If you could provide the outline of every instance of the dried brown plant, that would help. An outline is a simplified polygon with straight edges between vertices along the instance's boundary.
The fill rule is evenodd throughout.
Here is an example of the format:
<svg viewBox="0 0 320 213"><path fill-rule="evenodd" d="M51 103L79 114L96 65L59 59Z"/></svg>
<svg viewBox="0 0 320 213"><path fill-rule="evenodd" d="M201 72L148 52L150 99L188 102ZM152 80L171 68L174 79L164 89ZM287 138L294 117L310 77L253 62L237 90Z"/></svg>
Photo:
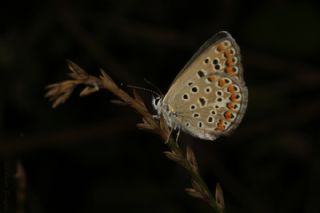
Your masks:
<svg viewBox="0 0 320 213"><path fill-rule="evenodd" d="M164 143L168 146L169 150L164 152L167 157L185 168L190 175L191 179L191 187L186 189L186 191L190 196L201 199L211 206L215 212L223 212L224 206L222 190L219 183L216 188L216 199L211 193L199 173L198 166L195 155L192 149L188 147L184 150L178 146L178 145L171 135L170 130L162 118L159 120L154 118L147 108L139 94L134 89L132 96L117 86L117 84L102 69L99 77L92 76L90 75L75 63L71 61L67 61L70 71L69 75L72 79L53 84L47 86L47 92L45 96L51 101L53 102L52 107L54 108L62 104L67 100L78 85L85 85L85 88L80 92L80 96L86 96L103 89L109 91L119 99L111 101L116 104L126 105L134 109L139 114L142 116L142 123L138 123L137 125L140 129L152 131L154 133L160 136Z"/></svg>

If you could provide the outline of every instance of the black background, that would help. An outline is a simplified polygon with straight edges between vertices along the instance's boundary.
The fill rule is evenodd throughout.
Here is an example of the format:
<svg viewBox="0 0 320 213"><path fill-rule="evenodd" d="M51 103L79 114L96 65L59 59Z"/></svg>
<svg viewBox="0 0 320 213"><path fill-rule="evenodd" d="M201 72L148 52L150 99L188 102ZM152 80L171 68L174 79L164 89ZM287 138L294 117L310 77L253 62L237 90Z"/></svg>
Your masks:
<svg viewBox="0 0 320 213"><path fill-rule="evenodd" d="M119 83L150 87L143 79L149 79L165 93L178 72L202 44L215 33L222 30L228 30L238 42L242 52L245 79L249 90L249 100L247 112L238 129L230 137L223 137L213 142L202 141L183 134L179 143L192 145L198 159L201 173L213 192L216 182L220 182L224 191L227 212L319 212L320 161L319 152L319 93L320 7L317 1L289 1L283 0L261 1L243 1L229 0L207 1L160 0L150 1L135 0L109 1L50 1L37 2L12 2L0 8L0 154L4 163L20 161L25 169L27 185L25 212L40 213L73 212L213 212L204 202L189 197L183 190L191 185L186 172L162 154L166 147L158 137L135 127L141 118L128 108L111 104L112 95L104 91L84 98L76 96L80 89L62 106L54 110L44 97L46 85L67 79L66 59L71 59L94 75L99 74L99 68L103 68ZM144 94L146 102L152 101L150 95Z"/></svg>

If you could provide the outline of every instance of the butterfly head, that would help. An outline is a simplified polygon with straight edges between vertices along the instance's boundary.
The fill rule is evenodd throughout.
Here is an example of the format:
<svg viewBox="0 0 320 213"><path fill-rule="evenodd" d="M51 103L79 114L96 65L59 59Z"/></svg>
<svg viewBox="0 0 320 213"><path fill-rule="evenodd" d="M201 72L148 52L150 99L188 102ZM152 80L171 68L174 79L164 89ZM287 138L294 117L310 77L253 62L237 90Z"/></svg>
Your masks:
<svg viewBox="0 0 320 213"><path fill-rule="evenodd" d="M153 97L152 102L152 104L154 108L157 112L158 115L160 115L161 111L162 101L162 97L160 96L156 96L158 97Z"/></svg>
<svg viewBox="0 0 320 213"><path fill-rule="evenodd" d="M160 96L156 97L153 97L152 102L152 104L154 108L157 112L158 115L163 114L168 114L172 115L175 114L174 110L168 105L163 103L163 98Z"/></svg>
<svg viewBox="0 0 320 213"><path fill-rule="evenodd" d="M156 97L153 97L152 102L154 108L157 112L157 115L160 116L162 115L164 119L168 125L170 127L176 128L174 127L176 127L175 123L175 119L173 119L177 117L177 113L170 105L166 104L164 104L163 100L164 99L160 96Z"/></svg>

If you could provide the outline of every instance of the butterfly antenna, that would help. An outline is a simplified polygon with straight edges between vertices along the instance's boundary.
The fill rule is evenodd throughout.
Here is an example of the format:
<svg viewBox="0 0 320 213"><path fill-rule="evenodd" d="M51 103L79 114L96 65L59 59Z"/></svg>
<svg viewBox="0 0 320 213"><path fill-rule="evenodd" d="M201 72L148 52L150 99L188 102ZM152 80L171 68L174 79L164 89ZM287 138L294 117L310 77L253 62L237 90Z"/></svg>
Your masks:
<svg viewBox="0 0 320 213"><path fill-rule="evenodd" d="M157 96L158 97L162 97L162 94L150 89L137 86L129 85L125 85L129 88L138 89L144 91L149 92Z"/></svg>
<svg viewBox="0 0 320 213"><path fill-rule="evenodd" d="M158 87L150 81L145 78L144 77L144 81L155 89L161 96L162 98L164 95Z"/></svg>

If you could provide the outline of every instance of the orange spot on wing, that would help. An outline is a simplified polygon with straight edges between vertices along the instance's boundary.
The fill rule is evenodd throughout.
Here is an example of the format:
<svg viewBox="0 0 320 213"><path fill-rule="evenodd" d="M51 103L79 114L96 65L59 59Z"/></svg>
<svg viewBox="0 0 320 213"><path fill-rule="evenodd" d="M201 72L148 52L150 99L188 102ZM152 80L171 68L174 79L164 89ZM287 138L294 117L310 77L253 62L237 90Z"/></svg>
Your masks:
<svg viewBox="0 0 320 213"><path fill-rule="evenodd" d="M220 119L217 124L217 129L223 131L221 130L225 130L225 126L223 122L224 121Z"/></svg>
<svg viewBox="0 0 320 213"><path fill-rule="evenodd" d="M232 84L228 86L227 91L231 93L234 93L235 91L234 86Z"/></svg>
<svg viewBox="0 0 320 213"><path fill-rule="evenodd" d="M218 84L221 88L222 87L225 85L225 80L223 79L219 79Z"/></svg>
<svg viewBox="0 0 320 213"><path fill-rule="evenodd" d="M226 49L225 52L226 54L230 55L231 58L231 55L235 54L235 52L232 52L234 51L230 48L231 49Z"/></svg>
<svg viewBox="0 0 320 213"><path fill-rule="evenodd" d="M207 78L209 82L210 81L211 82L217 79L216 76L212 75Z"/></svg>
<svg viewBox="0 0 320 213"><path fill-rule="evenodd" d="M224 55L227 59L232 57L232 54L227 50L225 50Z"/></svg>
<svg viewBox="0 0 320 213"><path fill-rule="evenodd" d="M220 51L224 50L224 46L221 42L217 47L217 51L222 52Z"/></svg>
<svg viewBox="0 0 320 213"><path fill-rule="evenodd" d="M227 111L224 113L224 118L225 116L226 120L230 120L232 117L232 116L231 112Z"/></svg>
<svg viewBox="0 0 320 213"><path fill-rule="evenodd" d="M235 75L235 74L234 70L232 66L228 66L226 69L226 72L231 75Z"/></svg>
<svg viewBox="0 0 320 213"><path fill-rule="evenodd" d="M237 98L237 94L233 93L232 93L230 97L230 99L233 103L234 102L238 100Z"/></svg>
<svg viewBox="0 0 320 213"><path fill-rule="evenodd" d="M233 62L231 57L228 57L226 62L226 66L230 67L233 66L234 62Z"/></svg>
<svg viewBox="0 0 320 213"><path fill-rule="evenodd" d="M228 103L227 104L227 108L233 110L234 110L234 104L230 102Z"/></svg>

